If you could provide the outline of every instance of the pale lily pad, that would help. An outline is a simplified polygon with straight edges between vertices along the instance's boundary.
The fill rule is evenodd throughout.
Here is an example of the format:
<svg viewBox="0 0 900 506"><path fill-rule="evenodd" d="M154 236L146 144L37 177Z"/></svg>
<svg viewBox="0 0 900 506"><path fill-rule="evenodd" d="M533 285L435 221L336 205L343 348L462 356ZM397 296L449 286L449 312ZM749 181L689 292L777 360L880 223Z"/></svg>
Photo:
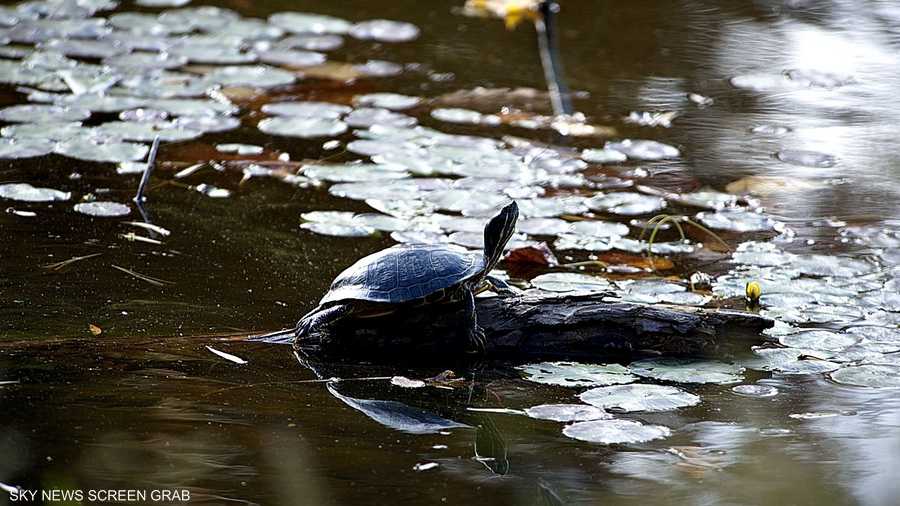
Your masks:
<svg viewBox="0 0 900 506"><path fill-rule="evenodd" d="M537 383L571 387L616 385L630 383L638 379L633 375L626 368L618 364L599 365L593 364L583 364L575 362L544 362L516 367L528 375L526 379Z"/></svg>
<svg viewBox="0 0 900 506"><path fill-rule="evenodd" d="M392 231L401 231L408 228L408 222L391 216L374 213L368 213L356 214L351 212L331 211L315 211L302 214L302 218L310 222L335 225L351 228L365 228L373 230Z"/></svg>
<svg viewBox="0 0 900 506"><path fill-rule="evenodd" d="M102 201L94 201L96 202L80 203L75 205L74 210L80 213L97 217L115 217L124 216L130 214L131 210L129 206L121 203Z"/></svg>
<svg viewBox="0 0 900 506"><path fill-rule="evenodd" d="M372 93L355 97L354 102L362 106L388 109L393 110L405 110L416 106L420 104L422 100L418 97L398 94L394 93Z"/></svg>
<svg viewBox="0 0 900 506"><path fill-rule="evenodd" d="M95 128L94 133L113 138L117 137L124 140L151 142L158 136L162 142L179 142L194 139L202 136L203 132L181 128L176 123L164 121L152 122L134 122L115 121L105 123Z"/></svg>
<svg viewBox="0 0 900 506"><path fill-rule="evenodd" d="M71 140L61 142L56 145L55 152L62 155L87 161L110 162L136 161L144 158L148 151L148 147L142 144L94 139L89 138L75 138Z"/></svg>
<svg viewBox="0 0 900 506"><path fill-rule="evenodd" d="M831 373L831 379L839 383L850 385L874 388L900 388L900 366L865 364L863 365L846 367L838 370Z"/></svg>
<svg viewBox="0 0 900 506"><path fill-rule="evenodd" d="M200 99L174 98L166 99L155 99L146 101L146 107L162 110L173 116L191 116L198 117L202 116L213 117L224 115L229 115L238 111L235 106L212 100Z"/></svg>
<svg viewBox="0 0 900 506"><path fill-rule="evenodd" d="M778 339L782 344L788 347L810 350L819 350L837 352L855 344L859 341L858 337L853 335L821 330L808 330L782 336Z"/></svg>
<svg viewBox="0 0 900 506"><path fill-rule="evenodd" d="M501 122L498 117L491 115L485 115L477 111L458 108L439 108L431 111L430 114L432 118L445 122L461 124L476 124L497 125Z"/></svg>
<svg viewBox="0 0 900 506"><path fill-rule="evenodd" d="M376 19L355 24L350 28L349 33L354 38L365 40L374 40L382 42L403 42L413 40L418 37L420 32L417 26L410 23L394 21L382 19Z"/></svg>
<svg viewBox="0 0 900 506"><path fill-rule="evenodd" d="M228 143L226 144L219 144L215 146L217 151L225 153L235 153L241 155L258 155L264 153L264 148L261 146L248 144L234 143Z"/></svg>
<svg viewBox="0 0 900 506"><path fill-rule="evenodd" d="M587 205L592 209L620 215L636 215L656 213L666 207L666 200L660 197L626 192L611 192L613 193L598 194L587 201Z"/></svg>
<svg viewBox="0 0 900 506"><path fill-rule="evenodd" d="M278 68L262 65L254 66L227 66L218 68L204 77L207 81L226 86L245 86L259 88L268 88L287 85L292 83L298 78L294 73Z"/></svg>
<svg viewBox="0 0 900 506"><path fill-rule="evenodd" d="M586 149L582 151L581 156L583 160L591 163L606 164L614 164L624 162L627 160L627 155L614 149L605 148L603 149Z"/></svg>
<svg viewBox="0 0 900 506"><path fill-rule="evenodd" d="M527 416L531 418L561 422L574 422L609 419L613 416L604 410L593 406L581 404L544 404L524 409Z"/></svg>
<svg viewBox="0 0 900 506"><path fill-rule="evenodd" d="M706 383L725 384L738 383L742 381L744 368L738 365L714 361L663 357L640 360L629 365L629 369L637 375L651 378L662 381L668 381L682 383Z"/></svg>
<svg viewBox="0 0 900 506"><path fill-rule="evenodd" d="M570 233L578 235L583 235L593 237L618 237L627 235L629 231L628 226L620 223L600 221L579 221L571 224Z"/></svg>
<svg viewBox="0 0 900 506"><path fill-rule="evenodd" d="M415 126L418 122L415 118L396 112L381 108L360 108L353 111L344 118L348 125L358 128L367 128L375 125L399 127L403 128Z"/></svg>
<svg viewBox="0 0 900 506"><path fill-rule="evenodd" d="M190 3L192 0L136 0L136 4L146 7L182 7Z"/></svg>
<svg viewBox="0 0 900 506"><path fill-rule="evenodd" d="M749 368L758 370L773 371L785 374L817 374L829 372L840 368L840 364L814 357L802 350L789 348L757 348L753 350L757 358L744 364ZM805 355L805 358L800 358Z"/></svg>
<svg viewBox="0 0 900 506"><path fill-rule="evenodd" d="M352 108L347 106L325 102L279 102L264 104L261 109L263 113L279 116L330 119L338 119L342 116L352 111Z"/></svg>
<svg viewBox="0 0 900 506"><path fill-rule="evenodd" d="M547 273L537 276L531 280L531 284L535 287L544 291L559 292L571 292L576 291L581 292L585 291L592 292L607 292L612 291L614 287L607 279L600 277L577 273Z"/></svg>
<svg viewBox="0 0 900 506"><path fill-rule="evenodd" d="M358 225L349 226L331 223L308 222L301 224L301 228L311 231L318 234L339 237L362 237L369 236L375 233L375 230L369 227Z"/></svg>
<svg viewBox="0 0 900 506"><path fill-rule="evenodd" d="M679 204L715 210L731 207L737 204L737 197L733 195L709 190L685 193L675 195L673 200Z"/></svg>
<svg viewBox="0 0 900 506"><path fill-rule="evenodd" d="M336 182L380 181L406 178L410 175L397 166L370 164L336 164L334 165L306 165L302 167L303 174L312 179Z"/></svg>
<svg viewBox="0 0 900 506"><path fill-rule="evenodd" d="M342 121L333 119L310 117L305 118L301 117L274 117L261 120L258 124L259 130L267 134L303 138L330 137L342 134L347 131L348 125Z"/></svg>
<svg viewBox="0 0 900 506"><path fill-rule="evenodd" d="M257 61L257 54L243 51L238 47L221 44L212 44L180 43L168 48L168 54L177 59L181 59L191 63L232 65L243 63L249 63ZM229 82L221 84L229 85L233 81L235 72L233 70L228 77ZM221 82L217 76L210 79L218 79L214 82ZM263 85L259 87L267 87Z"/></svg>
<svg viewBox="0 0 900 506"><path fill-rule="evenodd" d="M79 39L75 40L55 39L39 44L40 48L57 52L68 56L80 58L105 58L115 56L129 51L129 48L122 44L112 43L107 40L91 40Z"/></svg>
<svg viewBox="0 0 900 506"><path fill-rule="evenodd" d="M699 213L695 216L702 224L712 229L739 232L759 232L772 230L778 225L776 221L763 214L739 208L727 208L714 212L705 212Z"/></svg>
<svg viewBox="0 0 900 506"><path fill-rule="evenodd" d="M71 196L71 192L64 192L49 188L35 187L26 183L10 183L8 184L0 184L0 198L28 202L39 202L62 201L68 200Z"/></svg>
<svg viewBox="0 0 900 506"><path fill-rule="evenodd" d="M370 60L363 64L354 65L353 69L364 75L375 77L387 77L399 75L403 72L403 67L400 65L392 62L377 60Z"/></svg>
<svg viewBox="0 0 900 506"><path fill-rule="evenodd" d="M165 11L159 15L160 22L168 25L181 26L208 31L220 29L238 20L240 16L232 10L213 6L199 6Z"/></svg>
<svg viewBox="0 0 900 506"><path fill-rule="evenodd" d="M271 50L259 51L259 59L263 62L275 65L280 65L290 67L303 67L319 65L326 62L327 58L324 54L312 51L287 49L269 49Z"/></svg>
<svg viewBox="0 0 900 506"><path fill-rule="evenodd" d="M52 105L38 104L24 104L7 107L0 110L0 120L9 122L30 123L49 123L72 122L84 120L90 117L91 114L89 110Z"/></svg>
<svg viewBox="0 0 900 506"><path fill-rule="evenodd" d="M531 235L544 235L553 236L565 233L569 231L571 226L570 222L555 218L529 218L518 221L517 225L517 229L522 232Z"/></svg>
<svg viewBox="0 0 900 506"><path fill-rule="evenodd" d="M297 34L278 41L277 47L292 49L301 49L313 51L328 51L336 49L343 45L343 38L338 35L328 34L318 34L307 33L303 34Z"/></svg>
<svg viewBox="0 0 900 506"><path fill-rule="evenodd" d="M295 12L283 12L271 15L268 19L269 23L292 33L303 34L307 33L312 34L343 34L348 32L352 26L350 22L342 19L330 16L324 15Z"/></svg>
<svg viewBox="0 0 900 506"><path fill-rule="evenodd" d="M128 71L140 71L164 69L172 69L183 66L188 62L187 58L167 53L145 53L136 52L132 53L122 54L105 58L101 61L105 65Z"/></svg>
<svg viewBox="0 0 900 506"><path fill-rule="evenodd" d="M655 141L647 140L635 140L627 139L620 142L609 142L603 148L618 151L625 154L629 159L649 161L677 158L681 155L679 150L672 146Z"/></svg>
<svg viewBox="0 0 900 506"><path fill-rule="evenodd" d="M604 409L625 412L659 412L697 405L701 401L699 397L672 386L641 384L627 384L623 385L602 386L585 391L578 397L584 402Z"/></svg>
<svg viewBox="0 0 900 506"><path fill-rule="evenodd" d="M583 441L595 443L610 444L639 443L668 437L672 431L667 427L656 425L645 425L638 421L616 419L602 420L580 422L567 426L563 430L563 434L569 437Z"/></svg>
<svg viewBox="0 0 900 506"><path fill-rule="evenodd" d="M777 388L768 385L750 384L746 384L744 385L739 385L732 387L732 391L736 394L747 397L755 397L760 398L776 396L779 392Z"/></svg>
<svg viewBox="0 0 900 506"><path fill-rule="evenodd" d="M12 138L3 137L0 141L0 159L13 159L28 158L46 155L54 151L55 145L55 141L48 139L42 139L38 137Z"/></svg>
<svg viewBox="0 0 900 506"><path fill-rule="evenodd" d="M240 118L225 116L182 116L175 119L173 123L179 128L207 133L222 132L237 129L240 125Z"/></svg>

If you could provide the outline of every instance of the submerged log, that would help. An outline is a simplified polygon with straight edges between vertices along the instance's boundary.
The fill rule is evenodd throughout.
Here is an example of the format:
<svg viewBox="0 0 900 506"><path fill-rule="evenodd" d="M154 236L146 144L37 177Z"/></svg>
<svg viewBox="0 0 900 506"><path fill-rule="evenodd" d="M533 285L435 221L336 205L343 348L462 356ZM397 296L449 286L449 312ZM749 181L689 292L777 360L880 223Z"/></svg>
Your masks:
<svg viewBox="0 0 900 506"><path fill-rule="evenodd" d="M555 294L542 293L510 297L476 298L478 320L485 331L487 355L498 358L536 356L557 357L632 353L640 350L671 354L705 354L739 341L746 347L746 338L758 340L760 331L773 326L772 320L753 313L718 308L622 302L612 299L606 294ZM464 350L469 346L459 329L465 320L460 309L453 305L431 305L411 308L376 318L343 320L332 328L314 334L299 344L303 347L336 354L371 357L380 354L415 356L419 354L445 353Z"/></svg>

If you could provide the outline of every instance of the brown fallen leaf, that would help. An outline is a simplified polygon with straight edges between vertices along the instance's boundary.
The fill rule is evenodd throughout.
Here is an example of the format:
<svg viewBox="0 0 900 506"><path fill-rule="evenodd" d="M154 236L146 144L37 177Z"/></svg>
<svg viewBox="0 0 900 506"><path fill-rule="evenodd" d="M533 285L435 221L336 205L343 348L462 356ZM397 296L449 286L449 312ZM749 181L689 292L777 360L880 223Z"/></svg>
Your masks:
<svg viewBox="0 0 900 506"><path fill-rule="evenodd" d="M527 246L511 250L507 255L505 259L506 263L521 265L533 265L549 267L553 267L559 264L558 260L547 244L544 241L534 246Z"/></svg>
<svg viewBox="0 0 900 506"><path fill-rule="evenodd" d="M104 331L98 326L93 324L89 324L88 328L92 335L97 336L98 336Z"/></svg>

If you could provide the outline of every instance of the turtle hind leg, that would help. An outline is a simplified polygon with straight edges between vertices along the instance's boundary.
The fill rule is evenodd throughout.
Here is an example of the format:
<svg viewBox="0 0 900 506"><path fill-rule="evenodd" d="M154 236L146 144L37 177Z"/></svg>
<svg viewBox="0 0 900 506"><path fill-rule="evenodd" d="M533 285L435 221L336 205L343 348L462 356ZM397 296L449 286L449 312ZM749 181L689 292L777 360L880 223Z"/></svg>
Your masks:
<svg viewBox="0 0 900 506"><path fill-rule="evenodd" d="M470 352L483 354L486 350L486 343L485 334L483 328L478 324L475 306L474 293L470 290L464 290L463 299L465 315L463 322L465 333L471 347Z"/></svg>
<svg viewBox="0 0 900 506"><path fill-rule="evenodd" d="M318 307L307 314L299 320L296 326L294 334L294 347L297 348L312 335L326 331L337 321L349 315L353 312L353 308L348 304L338 304L324 308Z"/></svg>

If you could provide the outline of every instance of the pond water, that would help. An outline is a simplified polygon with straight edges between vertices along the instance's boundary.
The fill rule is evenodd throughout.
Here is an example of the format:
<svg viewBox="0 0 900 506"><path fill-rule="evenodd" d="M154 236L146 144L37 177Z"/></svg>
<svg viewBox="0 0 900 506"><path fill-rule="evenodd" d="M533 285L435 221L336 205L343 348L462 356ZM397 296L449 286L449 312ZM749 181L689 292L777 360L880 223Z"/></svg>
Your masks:
<svg viewBox="0 0 900 506"><path fill-rule="evenodd" d="M0 328L0 501L14 489L187 489L197 504L698 504L897 505L900 501L900 150L897 141L900 9L889 1L621 2L565 0L558 17L560 56L578 117L553 119L532 22L507 30L500 19L466 16L461 1L203 2L223 9L177 10L201 5L184 1L38 1L0 6ZM319 300L335 275L355 260L397 242L436 241L480 248L482 223L510 198L518 200L523 215L512 248L546 242L561 263L605 262L606 270L505 266L516 286L558 292L618 289L628 301L697 304L742 296L747 281L762 285L761 313L778 322L765 336L692 359L597 357L562 363L449 360L418 367L380 363L307 364L282 345L245 341L247 334L290 327ZM163 142L142 208L132 202L150 142L158 134ZM641 225L660 213L690 217L683 240L670 222L650 245ZM689 294L689 278L698 271L711 276L711 289ZM695 223L711 228L731 249L725 250ZM458 378L426 381L447 370Z"/></svg>

